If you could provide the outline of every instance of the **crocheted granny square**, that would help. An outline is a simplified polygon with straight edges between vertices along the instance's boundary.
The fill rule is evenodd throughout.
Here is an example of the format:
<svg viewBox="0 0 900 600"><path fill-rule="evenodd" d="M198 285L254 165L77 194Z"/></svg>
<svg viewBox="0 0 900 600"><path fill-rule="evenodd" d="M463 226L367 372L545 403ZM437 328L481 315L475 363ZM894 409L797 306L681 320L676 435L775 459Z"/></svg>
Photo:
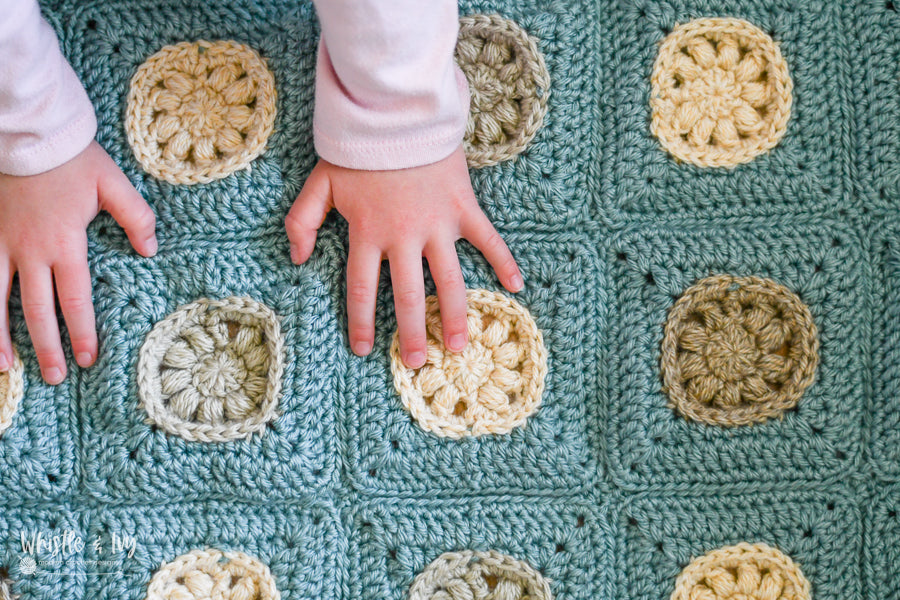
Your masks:
<svg viewBox="0 0 900 600"><path fill-rule="evenodd" d="M871 528L865 533L865 567L864 576L869 586L869 598L883 598L887 600L897 600L900 596L900 586L896 586L900 578L900 546L896 542L900 534L900 485L877 487L871 502L867 504L866 512Z"/></svg>
<svg viewBox="0 0 900 600"><path fill-rule="evenodd" d="M594 248L584 236L553 237L512 234L505 239L517 257L526 286L514 299L532 313L547 346L549 370L540 406L524 425L504 436L466 437L453 443L421 428L403 407L387 373L391 370L388 350L396 324L389 276L384 273L379 291L377 313L386 317L377 324L374 350L367 358L349 357L344 381L342 429L349 435L342 447L354 485L360 489L394 493L441 490L451 494L516 490L547 492L585 484L598 453L592 449L587 427L599 390L595 373L583 367L593 359L601 334L596 325L604 321L607 286ZM463 274L469 287L497 288L496 279L483 257L468 244L458 246ZM426 293L435 293L431 281Z"/></svg>
<svg viewBox="0 0 900 600"><path fill-rule="evenodd" d="M86 533L91 543L84 553L87 561L107 560L105 569L93 569L88 573L86 597L142 600L147 597L147 585L156 573L193 550L209 550L224 553L240 551L267 570L282 598L337 599L345 576L346 541L336 509L328 501L304 501L287 506L265 506L213 501L202 504L168 504L149 511L142 507L119 507L90 512L87 516ZM188 566L180 573L162 574L169 590L184 584L190 590L203 589L204 577L211 570ZM242 594L239 590L221 591L237 585L238 577L247 573L238 569L222 573L215 583L222 598L255 598L271 600L271 596ZM135 551L129 557L127 548L115 552L111 548L113 535L136 537ZM267 577L261 573L252 574L258 580ZM92 543L100 539L100 552Z"/></svg>
<svg viewBox="0 0 900 600"><path fill-rule="evenodd" d="M861 591L859 566L854 559L860 551L860 509L853 500L841 492L782 492L776 494L768 493L728 496L636 498L625 505L619 517L618 526L623 530L620 568L623 572L617 596L645 600L668 598L673 594L678 576L694 558L739 543L763 543L776 548L801 566L803 576L814 584L814 597L820 600L834 600L858 597Z"/></svg>
<svg viewBox="0 0 900 600"><path fill-rule="evenodd" d="M613 597L614 578L612 568L613 535L606 508L589 501L533 498L526 501L510 499L498 501L486 500L379 502L361 506L352 512L350 547L351 566L348 583L349 597L374 597L395 600L406 598L413 580L445 552L457 552L469 549L492 550L526 563L548 581L553 597L584 600ZM474 591L481 584L461 573L459 579L468 580ZM469 595L460 590L464 597L486 598L476 591ZM499 587L502 576L485 583ZM476 529L469 526L471 522L480 523Z"/></svg>
<svg viewBox="0 0 900 600"><path fill-rule="evenodd" d="M609 382L610 415L606 432L612 475L619 484L639 487L692 482L714 483L725 485L764 481L813 480L845 475L859 468L863 434L863 357L867 349L864 324L867 287L860 240L843 226L825 221L787 228L729 227L683 232L651 226L628 229L613 239L608 259L612 262L615 291L610 317L611 345L606 355L612 366ZM705 277L721 274L767 278L788 289L809 309L815 326L819 358L812 385L805 389L794 409L777 418L754 424L731 427L690 421L671 408L660 373L662 340L670 309L688 288ZM698 342L702 349L680 341L679 354L694 350L709 354L718 342L714 336ZM772 357L747 366L747 375L766 375L767 361L780 359L777 348ZM741 311L751 315L758 309L768 311L766 300L747 297ZM785 355L792 363L809 359L810 346L798 346ZM705 320L724 308L707 309L701 304L695 310ZM785 327L796 328L789 335L791 345L800 333L790 318L784 318ZM732 376L727 370L710 373L726 384ZM679 381L690 392L694 382L684 379ZM762 326L782 326L778 320ZM771 380L772 389L779 389L779 382ZM777 298L773 307L785 302Z"/></svg>
<svg viewBox="0 0 900 600"><path fill-rule="evenodd" d="M96 256L92 264L101 351L96 365L83 374L80 390L84 463L93 466L86 471L85 487L102 498L199 498L220 495L259 499L274 494L295 496L336 483L337 457L333 435L336 362L340 338L334 317L340 242L324 232L310 261L299 268L291 265L285 249L254 241L234 242L227 247L202 247L198 244L164 249L152 259L112 254ZM163 390L179 391L167 384L173 365L138 365L139 352L153 327L187 303L204 297L216 300L235 296L250 298L269 307L279 317L284 370L276 417L250 438L218 443L199 443L191 432L185 436L174 435L151 421L139 401L139 381L163 377ZM206 391L198 358L193 381L202 396L217 392ZM209 423L197 413L188 423ZM138 366L152 368L152 372L143 373ZM220 360L214 352L209 355L209 360ZM259 398L261 391L250 393L251 398Z"/></svg>
<svg viewBox="0 0 900 600"><path fill-rule="evenodd" d="M731 0L678 0L671 2L611 1L602 5L600 21L608 23L605 37L602 80L608 83L601 115L604 164L600 208L601 214L631 217L658 215L724 216L800 213L848 206L850 190L844 181L850 154L844 78L849 69L844 48L845 30L841 29L839 4L825 0L808 1L796 6L783 1ZM718 16L746 20L772 39L785 59L793 84L791 112L786 132L773 149L732 168L699 166L675 160L651 132L651 77L664 40L678 26L698 19ZM715 82L711 90L740 85L743 69L732 71L686 57L691 77ZM763 132L738 129L744 142ZM741 125L742 113L727 118L721 114L716 118ZM704 98L691 97L703 111L719 111L718 107L703 108ZM758 41L743 40L748 44L742 51L760 50ZM695 94L704 93L702 86L694 85ZM757 118L767 119L765 106ZM727 96L734 91L709 92ZM707 34L707 39L715 40L717 34Z"/></svg>

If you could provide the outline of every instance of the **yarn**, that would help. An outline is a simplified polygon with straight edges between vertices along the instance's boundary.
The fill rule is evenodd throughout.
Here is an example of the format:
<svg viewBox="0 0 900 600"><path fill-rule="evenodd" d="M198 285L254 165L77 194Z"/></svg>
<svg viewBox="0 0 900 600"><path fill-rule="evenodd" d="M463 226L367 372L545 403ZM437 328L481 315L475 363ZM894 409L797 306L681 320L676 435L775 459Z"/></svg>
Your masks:
<svg viewBox="0 0 900 600"><path fill-rule="evenodd" d="M811 600L810 583L790 558L778 550L762 543L754 544L742 543L737 545L718 549L694 560L679 575L671 600L741 600L749 598L756 600Z"/></svg>
<svg viewBox="0 0 900 600"><path fill-rule="evenodd" d="M0 374L0 435L5 430L10 427L14 415L24 392L23 387L23 373L24 367L15 348L13 348L13 358L12 363L8 371Z"/></svg>
<svg viewBox="0 0 900 600"><path fill-rule="evenodd" d="M815 326L808 308L784 286L763 278L720 275L701 280L687 290L670 311L662 346L660 368L664 383L664 391L668 393L676 410L688 418L713 425L734 426L762 422L795 406L805 389L812 384L818 357L818 341Z"/></svg>
<svg viewBox="0 0 900 600"><path fill-rule="evenodd" d="M280 600L280 595L268 567L256 559L241 552L225 552L215 549L193 551L178 557L156 571L149 585L146 600Z"/></svg>
<svg viewBox="0 0 900 600"><path fill-rule="evenodd" d="M661 44L652 77L651 107L652 111L651 131L674 157L704 167L730 167L749 161L774 147L785 134L792 104L792 81L779 48L770 37L753 25L741 19L712 18L695 20L677 27Z"/></svg>
<svg viewBox="0 0 900 600"><path fill-rule="evenodd" d="M247 167L263 150L274 125L276 94L273 76L254 49L232 41L200 41L164 47L142 64L131 80L125 124L129 142L139 162L150 174L175 184L207 183Z"/></svg>
<svg viewBox="0 0 900 600"><path fill-rule="evenodd" d="M550 92L550 78L542 55L538 49L536 40L514 22L497 15L472 15L460 18L460 29L456 52L457 63L467 78L471 97L470 110L464 141L464 146L469 167L478 168L509 160L524 151L542 125Z"/></svg>
<svg viewBox="0 0 900 600"><path fill-rule="evenodd" d="M277 316L268 308L250 298L229 297L220 301L202 299L180 308L156 325L141 348L138 376L141 407L147 411L148 422L191 441L220 442L244 438L264 430L267 422L275 419L283 369L283 339Z"/></svg>
<svg viewBox="0 0 900 600"><path fill-rule="evenodd" d="M444 553L417 576L410 589L409 600L553 600L548 582L528 564L496 551L482 552L465 551Z"/></svg>
<svg viewBox="0 0 900 600"><path fill-rule="evenodd" d="M390 350L395 387L405 407L423 428L438 435L453 438L491 434L505 434L524 423L539 407L547 368L545 351L541 334L527 310L513 300L497 292L478 289L467 291L467 327L469 342L461 353L449 352L443 345L441 321L437 296L426 297L426 363L416 371L405 366L400 355L399 331L395 332Z"/></svg>

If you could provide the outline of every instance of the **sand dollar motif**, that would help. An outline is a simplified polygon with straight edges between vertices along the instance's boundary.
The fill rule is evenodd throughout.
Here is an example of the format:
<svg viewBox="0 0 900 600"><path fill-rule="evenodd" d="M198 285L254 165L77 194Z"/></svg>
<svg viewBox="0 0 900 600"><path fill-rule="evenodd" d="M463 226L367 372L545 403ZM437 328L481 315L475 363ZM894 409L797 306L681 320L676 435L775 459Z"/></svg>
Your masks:
<svg viewBox="0 0 900 600"><path fill-rule="evenodd" d="M138 383L141 406L147 413L147 421L171 433L192 441L217 442L246 438L265 429L267 423L276 417L283 370L283 337L276 314L266 306L250 298L231 297L221 300L202 299L181 307L155 325L141 348L138 369Z"/></svg>
<svg viewBox="0 0 900 600"><path fill-rule="evenodd" d="M194 42L184 42L164 47L140 66L132 79L128 96L125 128L129 142L141 166L153 176L177 184L207 183L247 167L263 150L274 125L276 109L276 93L273 75L257 52L249 47L230 40L212 42L202 40Z"/></svg>
<svg viewBox="0 0 900 600"><path fill-rule="evenodd" d="M542 125L550 91L550 80L543 56L538 49L537 41L514 22L497 15L477 14L461 18L455 59L468 80L470 95L470 111L464 142L469 167L482 167L512 159L526 148Z"/></svg>
<svg viewBox="0 0 900 600"><path fill-rule="evenodd" d="M24 367L15 348L13 348L13 359L12 364L8 371L0 374L0 434L11 426L13 418L24 392Z"/></svg>
<svg viewBox="0 0 900 600"><path fill-rule="evenodd" d="M468 550L460 552L448 552L437 558L416 577L410 589L409 600L551 600L552 596L548 581L529 564L496 551L480 552Z"/></svg>
<svg viewBox="0 0 900 600"><path fill-rule="evenodd" d="M796 564L784 553L763 543L752 544L742 543L719 549L693 560L678 577L671 600L811 600L810 584Z"/></svg>
<svg viewBox="0 0 900 600"><path fill-rule="evenodd" d="M546 351L541 333L528 311L509 297L489 290L476 289L467 291L467 326L469 342L461 353L450 352L443 344L441 320L437 297L429 296L426 300L427 361L421 368L413 370L404 365L400 356L399 335L395 332L390 350L395 387L405 408L411 413L421 427L440 436L456 438L489 434L505 434L522 425L539 407L547 369Z"/></svg>
<svg viewBox="0 0 900 600"><path fill-rule="evenodd" d="M148 586L146 600L280 600L280 593L268 567L257 559L241 552L235 551L224 552L213 548L202 550L195 550L164 564L154 574Z"/></svg>
<svg viewBox="0 0 900 600"><path fill-rule="evenodd" d="M786 131L792 104L792 82L785 59L770 36L746 21L732 18L703 18L679 25L663 40L653 69L651 97L651 130L666 150L677 159L703 167L729 167L748 162L776 146Z"/></svg>
<svg viewBox="0 0 900 600"><path fill-rule="evenodd" d="M797 404L806 388L813 383L819 348L817 331L808 307L789 289L769 279L715 275L701 280L687 289L670 310L665 327L661 351L661 370L664 386L675 409L688 419L714 425L732 426L758 423L780 415Z"/></svg>

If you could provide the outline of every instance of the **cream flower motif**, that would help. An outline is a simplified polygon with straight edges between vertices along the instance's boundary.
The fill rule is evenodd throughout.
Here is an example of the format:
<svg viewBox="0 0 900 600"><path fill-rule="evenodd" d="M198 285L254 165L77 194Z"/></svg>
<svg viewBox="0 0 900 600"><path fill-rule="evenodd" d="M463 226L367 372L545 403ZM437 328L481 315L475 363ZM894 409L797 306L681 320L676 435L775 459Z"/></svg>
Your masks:
<svg viewBox="0 0 900 600"><path fill-rule="evenodd" d="M541 574L528 564L496 551L478 552L468 550L459 552L448 552L438 557L415 578L409 592L409 600L552 600L549 583Z"/></svg>
<svg viewBox="0 0 900 600"><path fill-rule="evenodd" d="M257 559L241 552L235 551L224 552L211 548L204 550L195 550L161 566L154 574L147 588L146 600L280 600L280 593L269 568Z"/></svg>
<svg viewBox="0 0 900 600"><path fill-rule="evenodd" d="M697 19L677 27L662 43L652 76L651 107L652 111L651 130L666 150L678 159L702 166L732 166L749 161L774 147L785 133L792 102L792 82L779 48L769 36L751 24L738 19Z"/></svg>
<svg viewBox="0 0 900 600"><path fill-rule="evenodd" d="M283 340L276 316L270 309L248 298L229 298L221 301L201 300L181 308L155 326L142 348L139 366L139 384L143 408L147 410L149 422L190 440L221 441L242 438L263 430L266 423L275 417L283 366L282 351Z"/></svg>
<svg viewBox="0 0 900 600"><path fill-rule="evenodd" d="M720 275L701 280L689 288L673 307L666 323L662 349L661 368L664 386L675 408L687 418L710 424L730 426L761 422L781 414L796 404L813 380L818 360L818 338L809 310L792 291L770 280L754 277L735 277Z"/></svg>
<svg viewBox="0 0 900 600"><path fill-rule="evenodd" d="M149 173L172 183L188 184L213 181L245 167L262 152L274 125L276 96L273 76L257 53L250 48L232 41L198 41L165 47L142 64L131 81L126 122L128 138L138 160Z"/></svg>
<svg viewBox="0 0 900 600"><path fill-rule="evenodd" d="M391 348L392 368L395 386L404 405L423 428L440 436L455 438L488 434L504 434L523 424L539 406L547 369L546 354L541 334L528 311L507 296L487 290L467 290L467 324L469 341L463 352L455 353L444 348L437 296L429 296L426 300L426 321L427 343L426 364L414 371L403 364L399 349L399 334L395 332Z"/></svg>
<svg viewBox="0 0 900 600"><path fill-rule="evenodd" d="M24 366L19 357L15 348L13 348L13 361L9 370L0 374L0 434L12 425L13 416L17 409L20 401L24 393Z"/></svg>

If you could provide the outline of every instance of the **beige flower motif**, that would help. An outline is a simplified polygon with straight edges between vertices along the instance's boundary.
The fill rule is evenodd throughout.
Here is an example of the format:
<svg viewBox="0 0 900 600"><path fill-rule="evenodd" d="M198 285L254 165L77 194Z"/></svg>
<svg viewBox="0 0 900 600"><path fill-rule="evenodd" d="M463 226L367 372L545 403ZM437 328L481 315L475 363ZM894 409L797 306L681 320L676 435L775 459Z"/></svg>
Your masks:
<svg viewBox="0 0 900 600"><path fill-rule="evenodd" d="M812 383L818 359L818 341L815 327L808 309L792 291L770 280L754 277L741 278L722 275L703 279L687 290L671 310L666 324L662 350L661 369L666 390L676 409L688 418L710 424L731 426L761 422L778 415L797 404L804 390Z"/></svg>
<svg viewBox="0 0 900 600"><path fill-rule="evenodd" d="M261 153L274 124L276 95L273 76L257 53L249 47L230 41L211 42L199 41L192 43L185 42L163 48L140 67L131 82L126 123L128 138L137 158L149 173L173 183L195 183L212 181L245 167Z"/></svg>
<svg viewBox="0 0 900 600"><path fill-rule="evenodd" d="M426 363L419 369L410 369L403 364L399 350L399 335L395 332L391 348L392 368L395 386L404 405L423 428L442 436L456 438L489 434L504 434L521 425L539 407L546 370L546 354L541 334L527 310L506 296L487 290L467 290L467 323L469 341L462 353L451 352L444 347L437 296L429 296L426 300L426 320L427 346Z"/></svg>
<svg viewBox="0 0 900 600"><path fill-rule="evenodd" d="M11 426L13 417L18 407L20 401L24 393L24 366L19 357L15 348L13 348L13 361L11 367L5 372L0 373L0 434Z"/></svg>
<svg viewBox="0 0 900 600"><path fill-rule="evenodd" d="M164 564L154 574L148 586L146 600L280 600L280 593L269 568L257 559L238 551L224 552L212 548L204 550L195 550Z"/></svg>
<svg viewBox="0 0 900 600"><path fill-rule="evenodd" d="M537 571L527 563L493 550L487 552L466 550L459 552L448 552L440 556L427 566L414 580L409 590L409 600L552 600L549 582Z"/></svg>
<svg viewBox="0 0 900 600"><path fill-rule="evenodd" d="M695 20L678 27L662 42L653 73L651 99L652 116L651 130L659 139L664 148L677 158L701 166L732 166L749 161L774 147L785 133L792 101L792 84L785 61L778 47L768 35L746 21L716 18Z"/></svg>

